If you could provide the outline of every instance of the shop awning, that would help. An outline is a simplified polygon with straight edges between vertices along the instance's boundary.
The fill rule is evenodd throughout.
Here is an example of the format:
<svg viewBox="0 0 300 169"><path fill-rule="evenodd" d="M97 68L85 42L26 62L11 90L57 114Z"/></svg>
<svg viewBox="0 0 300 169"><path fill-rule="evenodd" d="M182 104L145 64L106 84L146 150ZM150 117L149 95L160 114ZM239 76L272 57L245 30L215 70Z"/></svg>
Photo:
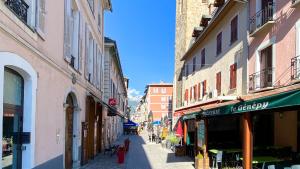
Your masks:
<svg viewBox="0 0 300 169"><path fill-rule="evenodd" d="M196 112L183 115L183 120L187 120L196 119L196 116L200 114L202 112L198 111L200 112Z"/></svg>
<svg viewBox="0 0 300 169"><path fill-rule="evenodd" d="M130 120L129 119L127 123L123 123L123 127L126 128L133 127L137 127L138 125L138 124Z"/></svg>
<svg viewBox="0 0 300 169"><path fill-rule="evenodd" d="M242 101L238 103L232 104L211 109L204 110L201 112L202 116L206 117L222 115L238 114L241 113L258 111L276 109L282 108L286 108L300 105L300 90L292 90L294 91L290 91L277 94L256 99L246 101Z"/></svg>

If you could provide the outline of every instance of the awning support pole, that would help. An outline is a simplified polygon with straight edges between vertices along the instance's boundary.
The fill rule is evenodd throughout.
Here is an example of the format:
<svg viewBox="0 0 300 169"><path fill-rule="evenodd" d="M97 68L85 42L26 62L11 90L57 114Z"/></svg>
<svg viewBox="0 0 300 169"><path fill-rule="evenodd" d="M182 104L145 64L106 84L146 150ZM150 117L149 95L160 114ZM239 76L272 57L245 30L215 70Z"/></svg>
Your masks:
<svg viewBox="0 0 300 169"><path fill-rule="evenodd" d="M186 145L187 141L187 121L184 121L184 145Z"/></svg>
<svg viewBox="0 0 300 169"><path fill-rule="evenodd" d="M246 169L252 169L252 157L253 145L252 141L253 136L252 127L252 123L251 116L249 112L243 114L243 131L244 129L243 136L243 168Z"/></svg>

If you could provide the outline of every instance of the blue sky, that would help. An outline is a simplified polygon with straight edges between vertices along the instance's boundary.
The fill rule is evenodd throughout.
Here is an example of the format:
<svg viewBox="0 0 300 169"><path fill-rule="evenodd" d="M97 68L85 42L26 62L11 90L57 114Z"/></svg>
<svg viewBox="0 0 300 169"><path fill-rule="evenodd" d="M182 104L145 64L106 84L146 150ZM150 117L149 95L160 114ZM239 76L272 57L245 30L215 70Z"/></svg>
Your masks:
<svg viewBox="0 0 300 169"><path fill-rule="evenodd" d="M125 76L129 77L130 81L129 85L130 89L131 99L137 99L144 91L146 84L160 81L169 82L173 81L174 66L175 28L175 0L112 0L113 11L112 13L108 12L105 13L105 35L117 41L123 72Z"/></svg>

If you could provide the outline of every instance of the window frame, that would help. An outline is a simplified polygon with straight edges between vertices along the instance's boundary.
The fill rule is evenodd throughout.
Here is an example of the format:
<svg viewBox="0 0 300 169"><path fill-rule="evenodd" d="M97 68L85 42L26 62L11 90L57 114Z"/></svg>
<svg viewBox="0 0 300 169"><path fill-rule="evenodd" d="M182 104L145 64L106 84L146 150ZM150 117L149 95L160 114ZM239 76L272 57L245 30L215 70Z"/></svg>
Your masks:
<svg viewBox="0 0 300 169"><path fill-rule="evenodd" d="M231 90L236 89L237 85L237 63L233 63L235 64L230 65L230 85L229 87Z"/></svg>
<svg viewBox="0 0 300 169"><path fill-rule="evenodd" d="M222 36L222 32L218 33L216 40L217 40L216 47L216 56L220 55L222 52L222 38L223 40Z"/></svg>
<svg viewBox="0 0 300 169"><path fill-rule="evenodd" d="M201 68L203 68L204 67L206 63L205 64L206 60L205 58L206 52L204 47L201 51Z"/></svg>
<svg viewBox="0 0 300 169"><path fill-rule="evenodd" d="M237 15L231 20L230 29L231 27L230 45L231 45L238 40L238 15Z"/></svg>

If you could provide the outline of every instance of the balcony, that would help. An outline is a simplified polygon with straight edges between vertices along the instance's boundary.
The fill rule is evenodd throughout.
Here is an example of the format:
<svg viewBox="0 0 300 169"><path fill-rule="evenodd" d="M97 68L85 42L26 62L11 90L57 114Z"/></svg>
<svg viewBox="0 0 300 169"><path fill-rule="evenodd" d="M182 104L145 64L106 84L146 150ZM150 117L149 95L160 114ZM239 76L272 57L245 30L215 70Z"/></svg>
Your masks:
<svg viewBox="0 0 300 169"><path fill-rule="evenodd" d="M271 27L275 22L273 17L274 11L274 4L272 3L270 3L263 9L258 12L251 18L250 19L250 29L249 27L250 36L253 37L259 32L268 28L269 27Z"/></svg>
<svg viewBox="0 0 300 169"><path fill-rule="evenodd" d="M207 27L209 22L212 18L212 16L210 15L203 15L201 21L200 26L203 27Z"/></svg>
<svg viewBox="0 0 300 169"><path fill-rule="evenodd" d="M254 91L266 88L273 87L273 76L274 68L268 67L270 68L263 69L259 72L257 72L251 75L249 75L249 91Z"/></svg>
<svg viewBox="0 0 300 169"><path fill-rule="evenodd" d="M300 6L299 3L300 5L300 0L292 0L292 6L290 7L295 8L299 6Z"/></svg>
<svg viewBox="0 0 300 169"><path fill-rule="evenodd" d="M29 5L28 5L22 0L6 0L5 3L6 6L22 21L26 24L27 24L27 16Z"/></svg>
<svg viewBox="0 0 300 169"><path fill-rule="evenodd" d="M193 32L192 37L193 37L197 38L201 33L204 29L204 28L200 26L201 27L195 27Z"/></svg>
<svg viewBox="0 0 300 169"><path fill-rule="evenodd" d="M300 78L300 56L298 56L291 59L291 80L299 80Z"/></svg>

